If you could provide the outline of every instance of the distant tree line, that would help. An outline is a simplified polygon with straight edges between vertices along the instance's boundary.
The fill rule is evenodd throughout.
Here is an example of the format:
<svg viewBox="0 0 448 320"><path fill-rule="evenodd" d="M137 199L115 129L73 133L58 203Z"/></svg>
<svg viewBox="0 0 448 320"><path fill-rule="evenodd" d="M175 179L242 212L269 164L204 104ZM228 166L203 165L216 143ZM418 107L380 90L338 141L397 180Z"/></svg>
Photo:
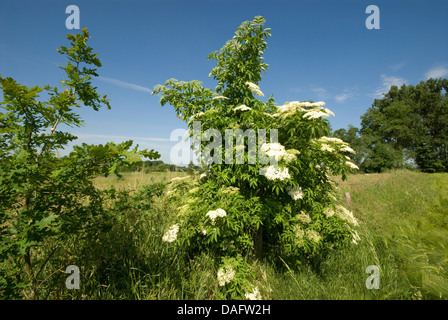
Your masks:
<svg viewBox="0 0 448 320"><path fill-rule="evenodd" d="M151 172L185 172L191 174L195 172L195 171L199 171L199 167L195 165L191 162L188 166L179 166L177 165L164 163L162 160L155 160L151 161L142 161L130 166L120 168L120 172L136 172L138 171L146 173Z"/></svg>
<svg viewBox="0 0 448 320"><path fill-rule="evenodd" d="M375 99L373 104L361 118L361 127L357 128L351 125L346 129L340 129L333 132L334 136L340 138L349 143L356 153L352 158L364 173L382 172L389 169L400 168L415 168L425 172L448 172L448 79L439 78L422 81L416 85L392 86L382 99Z"/></svg>

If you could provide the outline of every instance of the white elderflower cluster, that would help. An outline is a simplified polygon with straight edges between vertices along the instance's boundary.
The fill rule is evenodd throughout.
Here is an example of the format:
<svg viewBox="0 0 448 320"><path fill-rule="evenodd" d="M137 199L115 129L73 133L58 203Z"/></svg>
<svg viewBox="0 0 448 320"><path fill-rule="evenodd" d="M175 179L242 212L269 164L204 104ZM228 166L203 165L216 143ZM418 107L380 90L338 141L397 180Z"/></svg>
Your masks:
<svg viewBox="0 0 448 320"><path fill-rule="evenodd" d="M258 289L258 287L255 287L252 293L245 293L245 298L248 300L262 300L262 298L261 294Z"/></svg>
<svg viewBox="0 0 448 320"><path fill-rule="evenodd" d="M205 215L208 216L212 222L212 224L215 224L215 219L218 217L222 217L226 216L226 211L222 209L218 208L220 209L210 211Z"/></svg>
<svg viewBox="0 0 448 320"><path fill-rule="evenodd" d="M315 230L306 230L306 235L307 239L316 243L320 242L322 240L322 236Z"/></svg>
<svg viewBox="0 0 448 320"><path fill-rule="evenodd" d="M300 151L299 151L295 149L288 149L287 152L288 155L294 155L294 160L297 159L297 155L300 155ZM285 158L284 156L283 159ZM287 160L286 162L288 162Z"/></svg>
<svg viewBox="0 0 448 320"><path fill-rule="evenodd" d="M175 224L172 226L167 230L162 238L163 241L166 242L170 242L168 243L174 242L177 238L177 234L179 230L179 228L178 224Z"/></svg>
<svg viewBox="0 0 448 320"><path fill-rule="evenodd" d="M306 112L303 116L303 118L310 119L315 119L323 117L327 117L330 115L327 113L322 111L313 110Z"/></svg>
<svg viewBox="0 0 448 320"><path fill-rule="evenodd" d="M336 115L330 110L331 109L326 108L322 109L328 114L334 116Z"/></svg>
<svg viewBox="0 0 448 320"><path fill-rule="evenodd" d="M353 231L352 232L352 243L355 243L353 244L358 245L358 242L361 240L357 231L355 230Z"/></svg>
<svg viewBox="0 0 448 320"><path fill-rule="evenodd" d="M355 153L353 149L349 147L348 143L338 138L332 137L328 137L324 136L322 137L321 137L317 140L313 139L314 144L315 143L321 143L321 150L323 151L327 151L332 152L336 150L331 146L336 146L336 147L340 152L344 152ZM357 169L357 166L356 168L351 166L352 165L346 164L349 166L353 168ZM351 159L346 156L347 160Z"/></svg>
<svg viewBox="0 0 448 320"><path fill-rule="evenodd" d="M265 177L269 180L283 180L291 178L288 168L280 169L282 168L277 168L274 166L267 166L269 167L265 168L264 173Z"/></svg>
<svg viewBox="0 0 448 320"><path fill-rule="evenodd" d="M291 110L297 111L295 110L303 111L307 111L308 110L303 107L309 108L313 108L322 109L321 107L326 103L322 101L317 102L313 102L303 101L304 102L296 101L290 101L292 102L288 102L283 105L279 107L279 111L282 112L293 111Z"/></svg>
<svg viewBox="0 0 448 320"><path fill-rule="evenodd" d="M345 164L346 165L352 169L354 169L358 170L359 168L358 166L353 163L349 161L346 161Z"/></svg>
<svg viewBox="0 0 448 320"><path fill-rule="evenodd" d="M305 235L305 231L298 225L296 225L293 227L293 231L295 236L297 240L301 240Z"/></svg>
<svg viewBox="0 0 448 320"><path fill-rule="evenodd" d="M237 193L240 189L237 187L230 186L228 187L223 190L222 189L222 193L227 194L227 193L229 194L233 194Z"/></svg>
<svg viewBox="0 0 448 320"><path fill-rule="evenodd" d="M325 212L323 212L326 217L329 218L335 215L335 211L330 207L328 207L323 211Z"/></svg>
<svg viewBox="0 0 448 320"><path fill-rule="evenodd" d="M293 102L288 102L277 108L278 112L284 114L288 114L293 113L297 111L305 111L307 110L302 107L306 105L306 103L297 101L291 101Z"/></svg>
<svg viewBox="0 0 448 320"><path fill-rule="evenodd" d="M325 102L321 101L317 101L319 102L304 102L304 105L308 107L313 107L318 109L322 109L321 107L325 105Z"/></svg>
<svg viewBox="0 0 448 320"><path fill-rule="evenodd" d="M327 108L323 108L322 106L326 104L325 103L321 101L319 102L314 103L310 103L307 105L314 108L312 109L307 111L303 116L303 118L314 119L320 118L323 117L327 117L331 115L335 116L335 115L332 111Z"/></svg>
<svg viewBox="0 0 448 320"><path fill-rule="evenodd" d="M296 159L296 154L300 154L300 152L294 149L289 150L285 150L285 147L279 143L264 143L260 148L261 151L265 152L268 157L274 157L276 161L284 160L287 164Z"/></svg>
<svg viewBox="0 0 448 320"><path fill-rule="evenodd" d="M291 197L292 199L296 201L297 200L302 199L304 194L303 193L302 189L300 187L294 188L290 186L289 185L286 189L288 193Z"/></svg>
<svg viewBox="0 0 448 320"><path fill-rule="evenodd" d="M304 223L302 224L307 224L311 222L311 220L310 216L302 211L301 213L296 216L299 222Z"/></svg>
<svg viewBox="0 0 448 320"><path fill-rule="evenodd" d="M340 139L339 138L331 137L322 136L322 137L318 139L319 142L326 143L333 143L343 145L347 145L347 143Z"/></svg>
<svg viewBox="0 0 448 320"><path fill-rule="evenodd" d="M282 156L287 153L286 152L285 147L279 143L265 143L261 146L260 150L266 153L266 155L270 157L274 157L277 161L279 161L281 156Z"/></svg>
<svg viewBox="0 0 448 320"><path fill-rule="evenodd" d="M191 116L189 120L191 121L192 120L205 114L204 113L203 111L202 111L200 111L196 113Z"/></svg>
<svg viewBox="0 0 448 320"><path fill-rule="evenodd" d="M344 207L339 205L337 209L338 209L337 212L338 216L342 219L349 222L355 226L358 226L359 224L357 220L354 216L352 212Z"/></svg>
<svg viewBox="0 0 448 320"><path fill-rule="evenodd" d="M331 147L327 144L323 143L321 146L321 151L334 152L335 150L335 149Z"/></svg>
<svg viewBox="0 0 448 320"><path fill-rule="evenodd" d="M354 154L356 153L352 148L348 146L345 146L341 148L340 151L344 152L348 152Z"/></svg>
<svg viewBox="0 0 448 320"><path fill-rule="evenodd" d="M223 286L228 283L229 283L233 280L235 275L235 271L233 270L232 266L227 266L224 268L220 268L218 271L217 277L219 284L219 286Z"/></svg>
<svg viewBox="0 0 448 320"><path fill-rule="evenodd" d="M277 116L279 115L284 118L296 113L297 111L306 112L303 116L305 118L314 119L322 117L327 117L335 114L331 110L321 107L326 104L322 101L316 102L307 102L291 101L293 102L288 102L283 105L278 107L278 114L274 114L273 116Z"/></svg>
<svg viewBox="0 0 448 320"><path fill-rule="evenodd" d="M255 84L251 82L245 82L245 83L254 94L260 96L264 96L264 95L261 91L258 85Z"/></svg>
<svg viewBox="0 0 448 320"><path fill-rule="evenodd" d="M291 153L288 151L287 151L279 157L279 160L282 160L286 162L287 163L289 163L297 159L296 155L292 153Z"/></svg>
<svg viewBox="0 0 448 320"><path fill-rule="evenodd" d="M229 99L227 97L220 95L216 95L218 96L214 96L212 99L214 100L219 99Z"/></svg>
<svg viewBox="0 0 448 320"><path fill-rule="evenodd" d="M249 107L243 104L244 105L241 105L237 107L236 107L232 110L237 111L239 110L244 111L248 111L253 109Z"/></svg>

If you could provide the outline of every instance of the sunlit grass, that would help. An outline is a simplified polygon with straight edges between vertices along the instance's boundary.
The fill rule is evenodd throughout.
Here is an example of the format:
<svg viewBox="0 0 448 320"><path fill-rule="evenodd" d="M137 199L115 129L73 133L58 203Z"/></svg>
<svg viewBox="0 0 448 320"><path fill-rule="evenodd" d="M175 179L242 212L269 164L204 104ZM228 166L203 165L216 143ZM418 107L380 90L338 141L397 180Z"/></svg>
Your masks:
<svg viewBox="0 0 448 320"><path fill-rule="evenodd" d="M352 245L332 252L318 263L304 263L295 267L280 259L253 261L256 278L254 285L258 286L263 299L381 299L447 299L448 292L448 174L427 174L409 171L394 171L388 173L364 175L350 175L347 181L338 181L338 191L341 204L352 210L360 222L359 233L361 240L358 245ZM219 299L218 286L213 258L204 252L191 256L178 247L163 242L161 238L180 204L173 203L167 196L156 197L150 211L144 213L134 208L122 216L120 222L108 232L86 242L80 242L75 239L54 258L47 269L59 269L59 289L49 288L48 298L77 299ZM117 189L133 191L144 185L168 181L185 173L166 172L145 174L139 173L126 174L122 180L115 178L95 178L95 184L102 189L114 184ZM60 267L73 252L77 254L68 262L81 266L81 290L66 290L63 284L65 275ZM380 270L380 289L367 289L366 280L370 274L366 274L366 267L375 264ZM345 200L346 191L350 194L351 200Z"/></svg>
<svg viewBox="0 0 448 320"><path fill-rule="evenodd" d="M112 185L119 190L125 190L129 191L134 190L138 190L142 186L156 183L161 182L168 182L172 179L176 177L182 177L187 174L184 172L174 172L170 171L164 172L151 172L145 173L140 171L138 172L123 173L121 179L115 176L103 177L97 177L93 180L95 187L100 189L104 189Z"/></svg>

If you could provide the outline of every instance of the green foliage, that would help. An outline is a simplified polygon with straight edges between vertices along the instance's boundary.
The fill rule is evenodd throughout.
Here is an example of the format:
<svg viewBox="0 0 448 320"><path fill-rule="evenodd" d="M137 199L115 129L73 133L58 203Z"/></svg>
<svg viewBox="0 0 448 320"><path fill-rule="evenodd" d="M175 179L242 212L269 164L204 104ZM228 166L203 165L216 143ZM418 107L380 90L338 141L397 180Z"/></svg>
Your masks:
<svg viewBox="0 0 448 320"><path fill-rule="evenodd" d="M367 151L361 167L368 171L380 172L387 168L400 168L405 166L409 159L413 159L419 168L425 172L446 172L448 168L448 130L446 124L448 120L448 79L431 79L421 82L417 85L403 85L399 88L393 85L383 99L375 99L374 103L362 117L360 133Z"/></svg>
<svg viewBox="0 0 448 320"><path fill-rule="evenodd" d="M56 149L63 147L77 138L69 133L56 130L59 123L81 127L82 121L73 109L82 105L98 110L103 104L110 108L107 96L100 97L90 82L92 76L97 76L96 69L88 68L92 64L97 67L102 66L92 49L86 45L89 34L85 28L82 33L66 36L72 47L61 47L59 52L67 56L68 60L65 70L68 79L60 81L64 90L60 93L59 88L50 86L29 88L18 83L9 77L0 79L4 100L1 104L5 112L0 113L0 205L0 259L2 263L8 261L6 272L9 280L0 284L0 292L6 297L15 297L26 288L25 295L29 298L38 297L38 285L39 277L49 259L65 240L74 234L93 235L110 227L113 222L113 215L102 206L106 196L94 187L91 178L99 174L106 175L114 174L119 176L118 167L133 164L145 157L152 159L158 158L159 154L154 151L131 149L132 140L119 144L111 143L96 146L84 144L74 147L74 151L62 159L56 157ZM34 264L33 253L39 251L50 239L55 248L42 263L39 270ZM45 90L49 97L48 101L41 101L39 94Z"/></svg>
<svg viewBox="0 0 448 320"><path fill-rule="evenodd" d="M323 102L290 102L281 106L275 105L272 95L264 102L255 97L264 95L258 85L268 67L262 56L267 46L266 40L270 35L269 28L263 28L264 17L256 17L251 21L246 21L237 30L233 38L225 44L221 50L212 53L207 57L218 61L209 76L218 81L216 91L202 87L199 81L184 82L171 79L154 88L153 94L161 94L160 103L172 105L180 118L184 119L190 129L190 135L195 140L193 148L200 152L202 162L206 171L187 194L186 188L175 185L180 181L173 182L174 194L185 201L172 225L167 231L164 240L187 248L193 254L206 250L216 257L221 269L226 270L228 264L234 268L233 283L223 286L223 294L241 298L247 293L251 277L245 259L253 255L261 259L264 245L275 248L276 254L292 260L318 254L352 240L356 221L350 212L334 205L334 185L329 178L330 174L346 176L353 165L347 155L353 151L346 142L328 136L331 128L326 117L333 113L322 106ZM229 129L249 136L241 140L226 136ZM231 156L220 147L227 143L231 145ZM266 165L265 160L278 160L278 166ZM274 129L278 131L278 143L272 142ZM202 132L194 132L195 126L200 121ZM265 148L273 148L272 154ZM257 140L251 132L259 135ZM207 143L213 135L213 142ZM266 143L268 137L272 143Z"/></svg>

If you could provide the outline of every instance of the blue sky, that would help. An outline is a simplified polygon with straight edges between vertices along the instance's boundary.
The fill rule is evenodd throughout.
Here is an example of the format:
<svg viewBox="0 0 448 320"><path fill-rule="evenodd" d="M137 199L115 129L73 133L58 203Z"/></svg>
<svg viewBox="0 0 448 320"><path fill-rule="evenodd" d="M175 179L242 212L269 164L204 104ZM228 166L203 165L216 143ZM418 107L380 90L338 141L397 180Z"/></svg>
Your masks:
<svg viewBox="0 0 448 320"><path fill-rule="evenodd" d="M143 148L153 148L162 154L162 160L170 163L169 152L178 141L169 141L173 130L187 126L177 118L171 106L159 106L159 97L150 95L152 88L170 78L202 81L205 87L214 88L217 82L207 77L215 62L205 60L210 52L220 49L242 22L259 15L266 17L266 26L272 29L264 57L270 68L259 85L265 96L272 94L279 105L287 101L322 100L337 115L329 119L333 129L346 128L349 124L360 126L360 118L377 98L392 85L416 84L431 77L448 77L448 2L444 0L413 1L409 0L366 1L362 0L255 1L249 0L181 0L159 1L116 0L65 1L59 0L0 0L0 74L4 77L9 76L26 86L50 84L55 86L65 75L58 65L65 65L64 57L56 53L56 48L67 44L66 35L77 31L65 29L66 7L74 3L80 8L80 28L87 27L92 37L89 43L98 54L103 66L98 72L101 77L94 81L100 94L107 94L111 101L112 110L102 109L98 112L86 109L78 111L87 124L80 128L61 128L79 136L77 143L104 143L108 141L120 142L131 138ZM368 30L364 24L367 18L366 7L373 4L380 8L380 30Z"/></svg>

